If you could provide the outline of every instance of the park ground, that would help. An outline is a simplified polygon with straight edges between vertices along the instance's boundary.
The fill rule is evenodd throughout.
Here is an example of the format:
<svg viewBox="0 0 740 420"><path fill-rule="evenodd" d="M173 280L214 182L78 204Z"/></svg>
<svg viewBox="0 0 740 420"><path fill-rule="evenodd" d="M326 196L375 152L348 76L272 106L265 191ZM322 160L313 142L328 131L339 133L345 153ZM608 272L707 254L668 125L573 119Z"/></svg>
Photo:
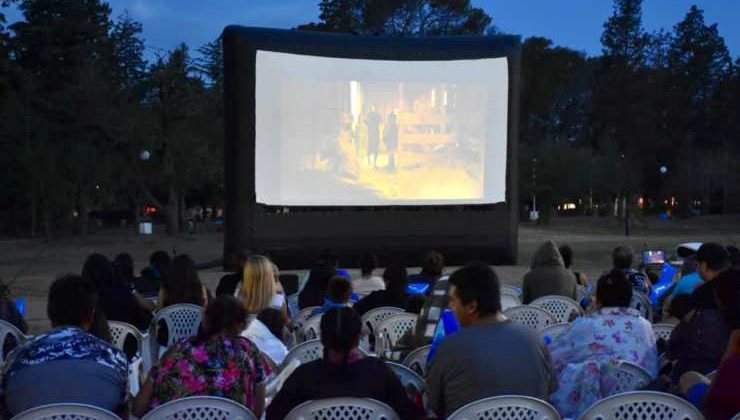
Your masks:
<svg viewBox="0 0 740 420"><path fill-rule="evenodd" d="M94 252L102 253L112 258L119 252L128 252L134 257L136 273L147 264L147 258L153 251L161 249L189 254L198 264L219 259L222 255L223 235L210 226L199 226L199 232L193 235L185 234L174 237L164 236L164 226L156 226L154 235L147 236L138 235L128 230L103 230L86 237L59 238L50 242L34 239L0 238L0 278L11 286L11 297L25 297L27 310L26 315L32 334L50 328L45 312L46 296L50 284L59 274L80 272L86 256ZM705 242L714 241L727 245L740 243L740 215L698 217L693 219L668 222L644 218L639 220L633 225L631 236L625 238L622 224L617 220L609 218L575 217L553 219L546 227L525 222L519 226L519 256L517 265L495 267L497 272L504 283L519 285L537 247L545 240L552 240L559 244L568 243L574 248L576 270L585 273L591 280L610 267L610 252L616 245L629 244L637 251L645 249L663 249L669 255L679 243L694 241ZM200 271L200 279L213 291L222 273L219 268ZM419 268L411 267L410 272L416 272ZM297 270L301 275L306 270Z"/></svg>

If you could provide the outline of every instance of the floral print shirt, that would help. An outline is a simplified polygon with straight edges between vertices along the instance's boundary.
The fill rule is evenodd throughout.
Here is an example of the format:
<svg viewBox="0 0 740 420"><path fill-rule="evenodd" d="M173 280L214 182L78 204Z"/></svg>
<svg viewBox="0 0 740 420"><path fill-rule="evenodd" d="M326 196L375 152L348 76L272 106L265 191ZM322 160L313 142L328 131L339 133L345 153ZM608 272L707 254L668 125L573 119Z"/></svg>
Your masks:
<svg viewBox="0 0 740 420"><path fill-rule="evenodd" d="M578 418L592 403L616 393L616 383L613 373L618 365L618 361L625 360L639 365L645 369L655 378L657 374L657 353L656 344L651 325L647 320L641 317L635 309L622 307L605 307L590 315L578 318L573 321L569 329L553 340L549 347L555 370L558 376L559 387L551 396L551 401L563 417Z"/></svg>
<svg viewBox="0 0 740 420"><path fill-rule="evenodd" d="M154 394L150 409L170 401L184 397L200 395L217 396L231 399L246 406L253 411L256 405L255 391L257 384L263 382L272 372L257 347L244 337L233 337L222 335L216 335L203 342L198 343L196 338L190 338L175 344L163 355L158 366L154 367L150 375L153 380Z"/></svg>

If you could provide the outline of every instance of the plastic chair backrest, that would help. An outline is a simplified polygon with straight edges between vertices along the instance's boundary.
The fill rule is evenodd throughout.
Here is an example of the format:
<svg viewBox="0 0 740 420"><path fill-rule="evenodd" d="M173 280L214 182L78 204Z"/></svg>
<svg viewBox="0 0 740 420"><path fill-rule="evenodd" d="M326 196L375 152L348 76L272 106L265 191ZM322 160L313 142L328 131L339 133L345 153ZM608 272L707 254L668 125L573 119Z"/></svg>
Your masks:
<svg viewBox="0 0 740 420"><path fill-rule="evenodd" d="M600 400L587 409L579 418L585 420L608 420L615 419L648 420L658 419L669 420L704 420L703 415L690 403L680 398L670 394L652 391L634 391L619 394Z"/></svg>
<svg viewBox="0 0 740 420"><path fill-rule="evenodd" d="M653 314L653 310L649 300L646 296L638 292L633 291L632 297L630 303L630 307L639 311L641 315L649 321L652 322Z"/></svg>
<svg viewBox="0 0 740 420"><path fill-rule="evenodd" d="M290 350L280 365L279 369L281 370L291 363L292 360L297 360L301 362L301 364L323 358L323 345L319 339L306 341L296 346ZM359 352L364 356L368 356L367 352L360 348L358 348Z"/></svg>
<svg viewBox="0 0 740 420"><path fill-rule="evenodd" d="M505 284L500 286L500 293L503 294L510 294L518 297L521 298L522 293L522 289L518 287L511 285Z"/></svg>
<svg viewBox="0 0 740 420"><path fill-rule="evenodd" d="M470 403L461 407L451 414L447 419L452 420L544 420L559 420L561 417L555 408L545 401L536 398L525 396L504 395L486 398Z"/></svg>
<svg viewBox="0 0 740 420"><path fill-rule="evenodd" d="M620 393L638 390L649 384L652 379L650 373L640 366L636 364L626 361L620 361L618 367L614 373L617 384L616 393Z"/></svg>
<svg viewBox="0 0 740 420"><path fill-rule="evenodd" d="M569 322L573 319L571 317L579 316L583 314L583 310L579 303L568 297L553 295L540 297L531 302L530 305L541 307L555 316L557 322L561 323Z"/></svg>
<svg viewBox="0 0 740 420"><path fill-rule="evenodd" d="M543 338L548 337L550 341L556 340L563 332L567 331L571 324L567 322L562 322L564 323L559 323L547 326L542 331Z"/></svg>
<svg viewBox="0 0 740 420"><path fill-rule="evenodd" d="M500 296L501 300L501 310L503 311L512 307L519 306L522 304L520 299L518 295L516 295L506 292L502 292Z"/></svg>
<svg viewBox="0 0 740 420"><path fill-rule="evenodd" d="M4 320L0 320L0 364L1 366L7 356L4 351L4 344L8 336L12 336L16 341L16 347L21 345L30 338L24 334L14 325Z"/></svg>
<svg viewBox="0 0 740 420"><path fill-rule="evenodd" d="M423 378L415 372L409 368L401 364L394 362L386 361L385 363L391 368L399 379L401 383L405 388L409 385L413 386L413 387L422 394L425 390L425 382Z"/></svg>
<svg viewBox="0 0 740 420"><path fill-rule="evenodd" d="M299 405L289 412L285 420L354 420L358 419L367 420L398 420L398 416L391 407L381 402L367 398L341 397L343 398L336 398L308 401Z"/></svg>
<svg viewBox="0 0 740 420"><path fill-rule="evenodd" d="M84 404L62 403L60 404L53 404L45 405L29 409L13 417L12 420L120 420L120 417L109 411L90 405Z"/></svg>
<svg viewBox="0 0 740 420"><path fill-rule="evenodd" d="M406 356L402 363L402 364L415 372L421 376L426 378L427 372L427 362L428 356L432 345L427 345L418 348L414 350Z"/></svg>
<svg viewBox="0 0 740 420"><path fill-rule="evenodd" d="M378 325L389 317L397 314L401 314L406 311L402 308L386 306L387 307L381 307L375 308L365 313L362 317L362 325L370 327L370 332L374 333Z"/></svg>
<svg viewBox="0 0 740 420"><path fill-rule="evenodd" d="M397 347L399 340L405 335L413 333L418 317L416 314L404 313L390 316L379 324L376 329L375 336L375 351L378 356L392 359L392 350Z"/></svg>
<svg viewBox="0 0 740 420"><path fill-rule="evenodd" d="M291 323L293 330L298 332L297 341L304 341L302 334L302 329L303 325L311 316L311 315L315 310L321 308L318 306L314 306L312 307L308 307L301 310L292 318Z"/></svg>
<svg viewBox="0 0 740 420"><path fill-rule="evenodd" d="M541 307L529 305L522 305L510 308L502 313L513 322L527 326L537 331L541 331L549 325L553 325L557 323L555 316Z"/></svg>
<svg viewBox="0 0 740 420"><path fill-rule="evenodd" d="M320 338L320 325L321 319L323 314L318 314L306 320L302 327L302 336L304 340L312 340Z"/></svg>
<svg viewBox="0 0 740 420"><path fill-rule="evenodd" d="M193 396L179 399L166 403L156 408L145 415L141 420L258 420L255 416L249 409L234 401L226 398L207 396Z"/></svg>
<svg viewBox="0 0 740 420"><path fill-rule="evenodd" d="M654 333L656 341L661 338L667 341L669 340L675 325L671 324L663 323L659 323L657 324L652 324L653 333Z"/></svg>
<svg viewBox="0 0 740 420"><path fill-rule="evenodd" d="M732 418L731 420L740 420L740 412L738 413L733 417Z"/></svg>
<svg viewBox="0 0 740 420"><path fill-rule="evenodd" d="M191 304L176 304L164 308L158 311L153 321L153 325L156 327L160 320L164 321L167 327L168 335L168 340L167 345L168 347L179 340L197 335L198 329L202 321L204 308L200 306Z"/></svg>

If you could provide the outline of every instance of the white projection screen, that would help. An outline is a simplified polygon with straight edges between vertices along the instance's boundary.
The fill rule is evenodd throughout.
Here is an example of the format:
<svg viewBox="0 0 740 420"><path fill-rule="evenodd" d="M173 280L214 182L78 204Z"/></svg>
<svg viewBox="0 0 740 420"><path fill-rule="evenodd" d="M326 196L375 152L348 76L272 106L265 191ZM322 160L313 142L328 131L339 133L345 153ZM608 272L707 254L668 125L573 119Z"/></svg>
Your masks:
<svg viewBox="0 0 740 420"><path fill-rule="evenodd" d="M257 50L255 76L255 190L257 203L278 206L376 206L490 204L504 202L506 195L509 69L507 57L432 61L402 61L337 58Z"/></svg>

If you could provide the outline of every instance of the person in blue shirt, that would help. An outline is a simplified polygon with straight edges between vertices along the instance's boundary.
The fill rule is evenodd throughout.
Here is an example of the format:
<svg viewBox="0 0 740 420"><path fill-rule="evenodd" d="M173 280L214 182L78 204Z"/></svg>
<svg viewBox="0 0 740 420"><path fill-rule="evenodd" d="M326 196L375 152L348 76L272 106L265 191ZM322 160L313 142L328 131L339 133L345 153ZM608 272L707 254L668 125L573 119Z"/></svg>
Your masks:
<svg viewBox="0 0 740 420"><path fill-rule="evenodd" d="M329 309L339 307L349 307L350 305L352 292L352 285L349 280L342 276L336 275L330 279L325 299L323 305L312 312L311 317L322 314L328 311Z"/></svg>
<svg viewBox="0 0 740 420"><path fill-rule="evenodd" d="M682 276L678 281L672 291L671 298L681 295L690 295L697 287L703 283L703 282L698 272L696 272L696 261L695 256L692 255L684 260L681 270Z"/></svg>
<svg viewBox="0 0 740 420"><path fill-rule="evenodd" d="M442 255L435 251L428 251L424 257L421 271L417 274L412 275L408 277L408 284L418 284L423 283L431 285L439 278L441 277L444 269L444 259Z"/></svg>

